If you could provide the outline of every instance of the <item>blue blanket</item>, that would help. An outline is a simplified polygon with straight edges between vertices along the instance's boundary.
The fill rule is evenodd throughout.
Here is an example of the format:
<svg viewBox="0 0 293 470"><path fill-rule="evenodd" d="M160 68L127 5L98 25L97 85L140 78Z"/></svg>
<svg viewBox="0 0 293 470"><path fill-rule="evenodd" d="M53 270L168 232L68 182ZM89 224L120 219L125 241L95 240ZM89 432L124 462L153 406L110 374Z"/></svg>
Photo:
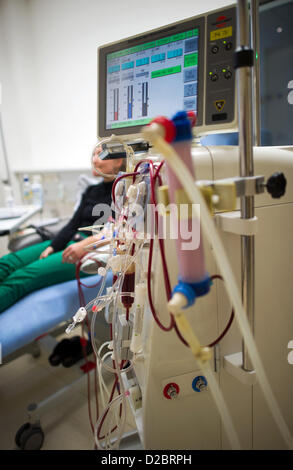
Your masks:
<svg viewBox="0 0 293 470"><path fill-rule="evenodd" d="M36 291L28 295L4 312L0 314L0 340L3 358L34 340L38 337L57 326L60 322L68 320L75 314L79 307L78 289L76 280L72 280ZM99 286L92 288L83 288L86 303L95 298L99 291ZM97 275L82 278L82 282L87 285L95 285L101 277ZM112 283L112 276L108 275L106 285L108 288Z"/></svg>

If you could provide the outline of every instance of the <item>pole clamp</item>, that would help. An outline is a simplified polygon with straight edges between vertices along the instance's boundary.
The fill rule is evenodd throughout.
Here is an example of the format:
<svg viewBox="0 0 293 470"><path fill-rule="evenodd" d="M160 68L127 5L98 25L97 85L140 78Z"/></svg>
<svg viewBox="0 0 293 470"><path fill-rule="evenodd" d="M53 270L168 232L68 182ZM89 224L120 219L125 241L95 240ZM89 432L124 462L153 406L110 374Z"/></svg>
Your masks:
<svg viewBox="0 0 293 470"><path fill-rule="evenodd" d="M254 51L246 46L240 46L235 50L234 55L234 68L235 70L242 67L253 67L254 63Z"/></svg>

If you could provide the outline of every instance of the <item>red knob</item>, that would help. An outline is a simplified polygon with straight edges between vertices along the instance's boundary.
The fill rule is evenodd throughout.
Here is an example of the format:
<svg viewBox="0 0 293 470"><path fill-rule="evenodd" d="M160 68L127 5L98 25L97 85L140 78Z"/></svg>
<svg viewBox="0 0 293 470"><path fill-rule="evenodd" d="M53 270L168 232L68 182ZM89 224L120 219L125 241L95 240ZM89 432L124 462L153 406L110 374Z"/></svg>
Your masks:
<svg viewBox="0 0 293 470"><path fill-rule="evenodd" d="M169 143L173 141L176 135L176 130L175 126L173 122L167 118L163 116L159 116L155 118L154 118L150 124L156 123L164 127L165 131L165 134L164 139Z"/></svg>

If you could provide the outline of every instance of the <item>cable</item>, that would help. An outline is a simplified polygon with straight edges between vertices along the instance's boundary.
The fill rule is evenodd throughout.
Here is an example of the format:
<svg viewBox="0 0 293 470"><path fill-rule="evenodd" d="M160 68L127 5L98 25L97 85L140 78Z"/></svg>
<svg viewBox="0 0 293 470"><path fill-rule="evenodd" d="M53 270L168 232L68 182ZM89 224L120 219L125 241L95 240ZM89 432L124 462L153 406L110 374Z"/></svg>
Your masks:
<svg viewBox="0 0 293 470"><path fill-rule="evenodd" d="M182 336L175 321L171 315L171 324L166 327L160 321L156 313L152 298L151 287L151 272L154 242L153 239L154 234L151 232L151 236L149 252L148 275L148 280L147 284L150 308L151 308L152 314L158 326L164 331L170 331L174 327L176 333L181 342L188 347L188 344ZM160 177L159 173L164 163L164 160L159 164L154 175L154 164L152 160L145 159L138 162L132 174L134 181L136 175L141 173L137 172L137 170L142 163L148 163L149 165L151 192L151 201L156 207L157 203L155 193L155 180ZM159 238L159 243L162 262L167 299L170 300L172 294L170 284L166 260L163 240ZM227 333L234 319L234 312L232 308L231 316L227 325L219 337L207 346L212 347L218 343ZM156 229L158 226L158 214L156 210L155 217ZM217 277L221 279L223 278L219 275L215 275L210 278L212 279ZM162 185L162 180L158 183Z"/></svg>
<svg viewBox="0 0 293 470"><path fill-rule="evenodd" d="M169 331L173 329L174 325L174 320L172 316L171 318L171 322L169 326L165 327L160 321L156 313L153 303L151 288L151 269L152 265L153 249L153 241L152 237L150 241L149 254L148 266L147 281L147 288L149 300L149 303L153 317L159 327L164 331Z"/></svg>
<svg viewBox="0 0 293 470"><path fill-rule="evenodd" d="M159 171L160 173L161 169L165 162L166 161L162 160L159 165L157 169L156 168L155 178L159 176Z"/></svg>
<svg viewBox="0 0 293 470"><path fill-rule="evenodd" d="M165 253L163 240L159 237L158 236L158 241L159 243L162 261L162 265L164 274L165 285L166 289L167 299L170 300L172 293L170 282L169 278ZM155 206L156 207L157 206L157 202L155 192L155 178L153 172L153 165L150 165L150 173L151 195L151 201ZM156 210L155 215L155 220L157 228L158 228L158 213Z"/></svg>
<svg viewBox="0 0 293 470"><path fill-rule="evenodd" d="M232 310L230 318L225 328L218 338L216 340L206 346L211 348L213 347L220 342L229 330L232 324L234 317L234 310L232 307ZM212 276L211 275L211 280L218 278L224 281L222 276L217 274Z"/></svg>
<svg viewBox="0 0 293 470"><path fill-rule="evenodd" d="M170 324L167 328L161 323L156 313L153 303L151 289L151 273L152 265L153 249L155 232L153 234L153 226L152 224L149 252L148 270L147 281L147 287L150 307L154 318L159 327L164 331L170 331L174 326L174 320L172 316L170 316L171 320ZM167 299L169 300L171 297L171 288L163 244L162 245L163 240L158 238L160 248L162 264ZM153 162L149 160L150 175L151 197L151 203L156 207L157 203L155 193L155 180L153 172ZM155 210L155 230L158 228L158 214Z"/></svg>
<svg viewBox="0 0 293 470"><path fill-rule="evenodd" d="M116 388L118 382L118 378L116 374L115 379L112 388L111 394L109 398L108 404L103 414L99 420L97 420L97 422L95 426L95 430L94 435L100 440L105 439L105 434L104 436L100 436L103 424L110 409L112 405L113 398ZM116 426L112 429L111 429L110 433L114 432L117 428L117 426ZM123 367L124 361L122 361L120 367L121 368ZM114 399L117 400L120 396L120 395ZM96 443L99 447L99 442L96 441Z"/></svg>
<svg viewBox="0 0 293 470"><path fill-rule="evenodd" d="M132 295L132 293L125 292L121 293L121 289L123 282L124 276L131 264L135 263L136 258L142 249L144 242L141 242L135 254L135 244L131 243L125 253L126 257L123 257L122 270L116 279L109 294L105 296L100 296L105 287L106 277L100 279L98 283L95 286L100 284L103 281L100 287L99 292L95 299L86 306L87 313L92 305L93 312L91 332L91 338L94 352L96 356L96 361L98 365L98 373L100 366L105 366L103 359L108 356L106 355L101 359L99 356L96 346L94 336L94 331L95 321L97 314L112 297L114 300L114 311L115 313L113 321L114 337L113 347L114 359L115 357L114 367L111 371L117 374L117 378L116 385L119 391L118 383L120 382L121 391L122 395L118 398L123 402L120 406L121 410L120 415L122 420L119 427L119 432L115 447L118 447L122 434L123 423L125 423L125 409L126 405L125 400L123 384L121 378L120 368L117 367L119 354L115 340L115 324L118 318L117 309L117 302L119 297L123 295ZM93 287L82 283L80 279L80 269L82 261L80 260L76 267L76 272L77 276L79 297L81 306L85 306L85 300L82 287ZM92 416L90 400L90 389L89 372L88 374L88 405L89 417L92 430L95 432L92 421ZM95 381L95 387L97 411L97 419L98 417L98 412L97 381ZM126 372L132 368L133 364L131 362L129 367L125 368L124 372ZM106 266L106 276L109 270L109 260ZM126 314L129 318L129 309ZM111 445L108 441L108 447ZM124 363L122 362L121 368ZM95 372L96 375L97 368Z"/></svg>
<svg viewBox="0 0 293 470"><path fill-rule="evenodd" d="M172 294L169 276L168 271L167 264L165 256L164 241L159 238L159 244L161 257L165 283L166 293L168 302L171 298ZM169 328L165 328L159 321L154 308L151 297L151 292L150 288L148 289L149 295L149 299L151 299L150 305L152 304L151 310L154 317L159 327L165 331L170 331L173 327L179 339L185 346L189 347L188 343L185 340L181 334L175 321L174 320L173 315L171 315L171 323ZM153 174L153 166L150 166L151 188L153 204L157 207L157 203L155 193L155 182L156 178L160 178L159 183L161 186L162 181L159 173L164 163L164 159L160 164L156 170L155 177ZM153 244L154 243L150 243L150 254L153 250ZM158 214L156 210L156 223L158 228ZM149 265L148 274L151 272L151 262ZM152 237L150 241L152 242Z"/></svg>
<svg viewBox="0 0 293 470"><path fill-rule="evenodd" d="M95 432L95 437L96 443L99 448L104 448L101 444L99 439L100 431L102 425L109 411L111 406L118 401L119 403L121 400L120 417L120 421L119 425L115 426L106 436L110 434L116 429L118 429L118 436L113 447L109 440L106 448L119 448L120 441L122 436L125 422L126 418L126 411L125 392L123 383L121 375L121 368L123 367L124 361L122 361L120 366L117 370L117 376L116 376L121 388L121 394L113 400L109 404L100 420L96 423ZM118 364L119 360L117 347L116 340L116 322L118 317L118 313L117 304L118 296L116 295L114 306L114 313L112 322L113 334L113 350L115 363ZM124 276L122 275L119 281L119 289L122 285Z"/></svg>
<svg viewBox="0 0 293 470"><path fill-rule="evenodd" d="M96 363L100 385L101 402L103 407L103 410L106 406L105 394L107 397L107 402L109 398L109 396L108 389L103 377L103 369L101 363L101 362L96 356ZM99 352L104 348L104 346L109 344L109 342L105 343L100 347Z"/></svg>
<svg viewBox="0 0 293 470"><path fill-rule="evenodd" d="M151 288L151 276L153 252L154 240L154 234L152 231L151 235L149 251L148 271L147 282L147 289L148 293L149 303L153 317L158 326L164 331L170 331L174 328L177 335L181 342L187 346L188 346L187 342L183 338L176 324L172 315L170 315L170 325L166 327L160 321L157 315L153 302ZM151 196L151 202L156 208L157 204L155 193L155 184L156 178L159 178L159 183L161 186L162 182L159 172L163 165L165 161L162 161L156 170L155 176L154 173L154 166L153 161L145 159L138 162L135 168L135 173L141 163L148 163L149 165L150 176ZM170 282L165 254L164 246L164 242L162 239L158 238L162 263L166 293L167 300L170 300L172 293ZM155 229L159 228L158 227L158 214L155 210Z"/></svg>
<svg viewBox="0 0 293 470"><path fill-rule="evenodd" d="M125 394L126 394L122 378L121 371L123 363L117 370L117 376L119 385L121 389L119 397L122 406L120 410L120 422L118 428L118 435L114 445L109 447L116 449L119 448L120 442L122 437L125 424L126 420L126 401ZM117 346L116 335L118 334L116 331L116 324L118 321L118 309L117 307L118 297L116 294L114 302L114 310L112 323L113 333L113 351L115 363L118 364L120 363L120 359L118 350ZM125 268L120 276L118 290L121 294L121 288L123 284L125 272L126 274L129 267L133 262L133 258L131 263ZM139 253L140 249L138 249L135 255L136 258ZM133 254L133 245L131 245L131 251ZM122 371L126 372L128 368L127 368ZM99 442L96 441L98 446ZM141 244L142 249L143 244Z"/></svg>
<svg viewBox="0 0 293 470"><path fill-rule="evenodd" d="M105 296L101 296L102 289L104 291L105 283L106 279L109 268L106 268L106 274L102 285L98 294L96 298L87 304L86 308L87 310L93 305L92 309L93 313L91 324L91 335L93 348L95 353L96 357L100 359L100 355L93 340L94 336L96 316L112 298L117 298L127 294L131 296L135 294L130 292L126 292L122 293L121 288L123 281L124 272L126 272L132 263L135 263L135 259L139 254L142 248L144 243L142 242L136 252L134 256L130 257L130 261L128 263L125 263L124 269L117 277L111 288L109 293ZM116 370L111 368L104 363L104 367L111 372L116 372ZM126 372L130 370L134 366L132 364L124 371ZM133 250L132 244L128 251ZM125 254L127 255L127 251Z"/></svg>
<svg viewBox="0 0 293 470"><path fill-rule="evenodd" d="M84 325L86 321L88 330L90 333L90 327L89 322L87 316L82 324L82 331L83 341L81 341L83 355L87 366L87 380L88 402L88 412L90 424L93 434L94 432L94 427L92 417L91 404L90 381L90 373L89 362L87 356L86 348L87 340L85 337ZM95 287L101 283L102 277L98 282L91 286L84 284L80 281L80 269L82 262L82 257L76 265L76 277L78 285L78 289L79 299L80 306L85 306L86 302L85 303L85 298L82 290L82 286L84 287L91 288ZM97 420L99 416L98 388L97 382L96 367L95 370L95 374L94 378L95 386L96 415Z"/></svg>
<svg viewBox="0 0 293 470"><path fill-rule="evenodd" d="M94 428L92 416L91 405L90 381L90 371L89 367L86 373L87 373L87 390L88 408L88 412L90 424L92 431L93 435L94 433ZM83 336L82 349L83 355L87 365L88 367L89 363L87 356L86 349L86 347L87 341L84 335L84 321L83 323L82 332ZM98 391L95 383L95 390L96 408L96 412L97 418L99 413L98 396ZM89 329L88 321L86 317L87 325ZM95 379L96 381L96 376Z"/></svg>

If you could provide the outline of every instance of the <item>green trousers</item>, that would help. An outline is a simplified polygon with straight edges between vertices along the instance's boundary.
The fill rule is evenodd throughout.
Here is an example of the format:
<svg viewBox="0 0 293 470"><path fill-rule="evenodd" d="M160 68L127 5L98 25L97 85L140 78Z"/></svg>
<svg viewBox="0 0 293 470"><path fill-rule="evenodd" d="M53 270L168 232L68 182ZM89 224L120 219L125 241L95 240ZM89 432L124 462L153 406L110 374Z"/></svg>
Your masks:
<svg viewBox="0 0 293 470"><path fill-rule="evenodd" d="M75 264L62 263L62 251L54 253L43 259L39 259L40 254L50 245L50 241L46 241L15 252L10 253L0 258L0 313L4 311L26 295L36 290L56 284L75 279ZM87 275L83 273L80 273L82 278ZM70 242L68 245L75 242Z"/></svg>

